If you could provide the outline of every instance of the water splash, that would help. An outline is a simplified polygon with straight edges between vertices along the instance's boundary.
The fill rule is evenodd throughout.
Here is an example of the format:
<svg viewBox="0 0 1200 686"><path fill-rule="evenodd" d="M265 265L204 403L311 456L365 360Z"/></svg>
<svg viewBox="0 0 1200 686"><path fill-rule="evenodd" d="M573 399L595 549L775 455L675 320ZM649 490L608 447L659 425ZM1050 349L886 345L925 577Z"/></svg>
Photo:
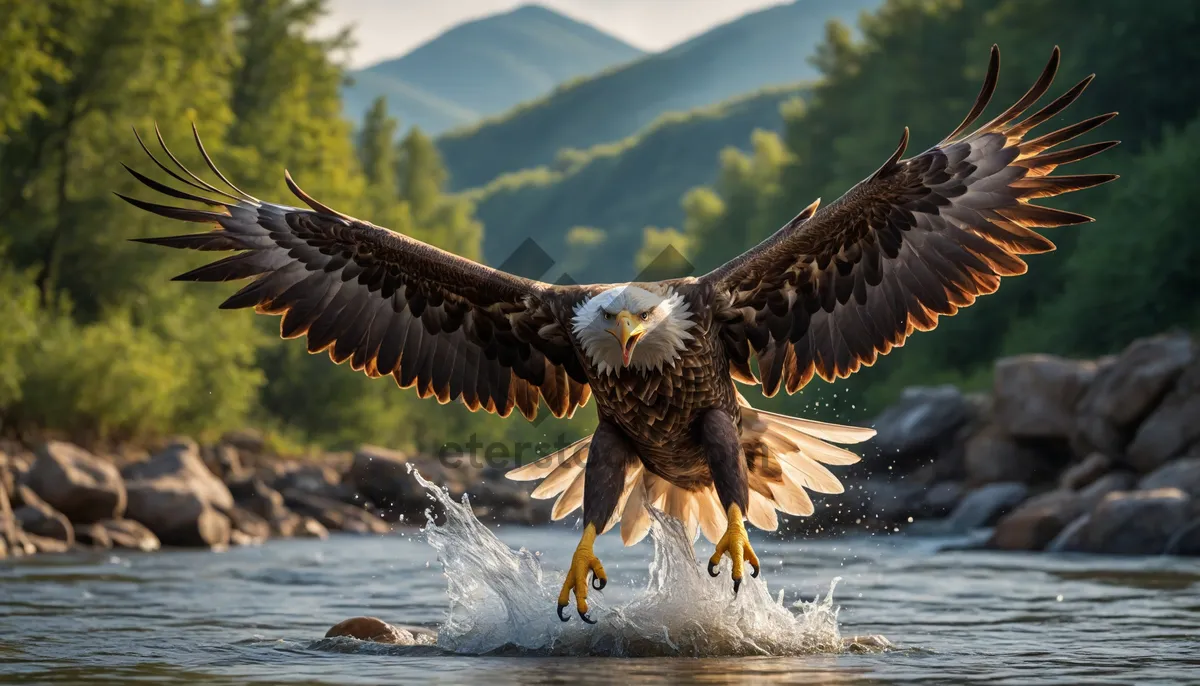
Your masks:
<svg viewBox="0 0 1200 686"><path fill-rule="evenodd" d="M553 613L561 580L559 573L547 577L537 557L524 548L514 552L474 517L465 495L461 503L413 470L413 475L445 512L444 525L429 524L423 531L427 541L437 552L447 577L450 606L447 619L438 632L437 646L459 654L508 653L610 656L691 656L794 655L841 651L858 641L843 642L837 623L837 609L833 604L834 579L826 596L784 607L782 594L772 599L764 579L746 578L737 597L730 593L728 560L724 561L720 578L710 578L697 562L690 538L678 521L655 511L651 531L654 553L647 587L628 603L609 605L601 594L589 594L590 614L599 624L588 626L579 621L561 623Z"/></svg>

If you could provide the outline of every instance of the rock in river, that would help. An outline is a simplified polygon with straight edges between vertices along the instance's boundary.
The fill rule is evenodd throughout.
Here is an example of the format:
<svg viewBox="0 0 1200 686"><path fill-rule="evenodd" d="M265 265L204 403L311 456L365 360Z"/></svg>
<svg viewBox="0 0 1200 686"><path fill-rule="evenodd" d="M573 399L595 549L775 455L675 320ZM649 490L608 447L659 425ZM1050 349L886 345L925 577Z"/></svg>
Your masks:
<svg viewBox="0 0 1200 686"><path fill-rule="evenodd" d="M74 529L68 518L45 502L27 486L21 485L18 489L23 505L14 511L14 517L24 531L33 536L59 540L70 546L75 542Z"/></svg>
<svg viewBox="0 0 1200 686"><path fill-rule="evenodd" d="M120 473L111 463L96 457L75 445L59 441L50 441L41 446L26 478L29 486L48 504L74 522L88 523L122 516L126 505L126 493Z"/></svg>
<svg viewBox="0 0 1200 686"><path fill-rule="evenodd" d="M1105 497L1086 518L1074 523L1055 541L1057 549L1067 552L1085 552L1124 555L1154 555L1163 553L1175 534L1183 529L1195 514L1192 500L1178 488L1164 488L1149 491L1115 492Z"/></svg>
<svg viewBox="0 0 1200 686"><path fill-rule="evenodd" d="M146 461L128 466L124 471L128 496L128 517L145 525L166 545L219 547L228 545L232 528L229 518L221 512L234 506L233 498L227 487L204 465L195 442L178 441Z"/></svg>
<svg viewBox="0 0 1200 686"><path fill-rule="evenodd" d="M416 643L414 635L409 631L395 627L375 617L355 617L341 622L332 627L325 635L326 638L343 637L348 637L385 644L410 646Z"/></svg>

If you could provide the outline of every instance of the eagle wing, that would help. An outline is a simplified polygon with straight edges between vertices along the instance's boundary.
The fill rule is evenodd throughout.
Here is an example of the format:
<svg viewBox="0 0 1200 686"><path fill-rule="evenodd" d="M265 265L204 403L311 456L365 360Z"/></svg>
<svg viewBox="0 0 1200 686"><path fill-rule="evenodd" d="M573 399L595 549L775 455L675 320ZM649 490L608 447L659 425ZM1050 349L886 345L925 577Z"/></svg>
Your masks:
<svg viewBox="0 0 1200 686"><path fill-rule="evenodd" d="M433 396L440 402L460 401L470 408L508 416L515 406L526 418L535 418L541 399L556 417L569 416L591 396L586 375L554 311L582 291L529 280L476 263L406 236L339 213L307 196L287 174L287 185L309 210L265 202L246 194L227 180L210 160L193 125L196 143L208 167L233 193L223 191L187 170L157 137L163 151L177 169L171 169L142 144L143 149L163 171L200 194L164 185L126 166L127 170L149 188L174 198L209 205L207 210L151 203L121 195L129 204L168 218L216 225L217 229L203 233L135 240L173 248L237 253L175 277L183 281L226 281L254 278L220 305L228 309L253 307L259 313L282 315L280 333L285 339L306 336L309 353L327 351L331 360L373 377L391 375L402 388L414 387L421 398Z"/></svg>
<svg viewBox="0 0 1200 686"><path fill-rule="evenodd" d="M876 172L819 212L815 202L767 240L700 279L714 288L722 337L736 379L754 382L749 360L756 356L763 392L770 397L784 384L789 394L801 389L815 374L828 381L844 378L904 342L914 330L933 330L940 315L949 315L998 289L1000 277L1025 273L1027 264L1017 256L1052 251L1055 245L1032 229L1078 224L1092 220L1080 214L1034 205L1029 201L1095 186L1117 178L1109 174L1049 176L1057 166L1086 158L1117 144L1113 140L1054 151L1050 150L1098 126L1116 114L1103 114L1026 141L1026 134L1073 103L1091 80L1091 75L1026 119L1015 121L1047 91L1057 70L1060 54L1057 46L1039 79L1017 103L971 133L962 136L987 106L997 82L999 51L993 45L987 76L974 106L958 128L939 144L914 158L901 159L909 138L907 128L895 153Z"/></svg>

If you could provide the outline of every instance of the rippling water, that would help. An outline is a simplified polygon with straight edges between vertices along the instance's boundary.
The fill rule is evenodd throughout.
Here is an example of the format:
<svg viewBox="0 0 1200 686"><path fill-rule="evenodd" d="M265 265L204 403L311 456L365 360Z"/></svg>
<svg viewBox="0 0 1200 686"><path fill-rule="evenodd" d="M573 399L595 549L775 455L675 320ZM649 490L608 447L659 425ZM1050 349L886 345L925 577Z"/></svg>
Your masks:
<svg viewBox="0 0 1200 686"><path fill-rule="evenodd" d="M946 551L948 541L894 536L821 541L783 541L752 533L765 573L733 599L726 576L711 582L698 565L682 564L683 548L669 527L657 530L654 543L623 549L617 535L602 536L595 547L610 576L608 589L591 595L598 626L557 622L553 600L578 534L565 528L483 527L470 518L451 516L447 530L377 538L336 537L328 541L286 540L221 553L195 552L82 554L0 563L0 683L359 683L468 682L747 681L793 683L1063 683L1193 683L1200 680L1200 563L1172 558L1126 559ZM359 614L442 630L437 646L398 647L320 638L336 622ZM883 634L895 645L890 650L839 651L840 636Z"/></svg>

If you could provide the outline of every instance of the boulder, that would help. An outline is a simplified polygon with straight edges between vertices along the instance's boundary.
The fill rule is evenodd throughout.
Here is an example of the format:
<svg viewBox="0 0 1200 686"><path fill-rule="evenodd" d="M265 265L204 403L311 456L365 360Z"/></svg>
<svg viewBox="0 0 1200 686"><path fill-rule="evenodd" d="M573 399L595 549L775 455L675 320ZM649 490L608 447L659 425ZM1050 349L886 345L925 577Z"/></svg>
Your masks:
<svg viewBox="0 0 1200 686"><path fill-rule="evenodd" d="M285 506L282 494L264 483L261 479L251 477L228 483L229 488L237 506L245 509L255 514L269 522L275 520L284 518L291 513Z"/></svg>
<svg viewBox="0 0 1200 686"><path fill-rule="evenodd" d="M993 525L1004 515L1011 511L1027 497L1028 489L1025 484L1017 482L1004 482L990 484L969 492L957 505L946 521L947 526L951 531L964 532Z"/></svg>
<svg viewBox="0 0 1200 686"><path fill-rule="evenodd" d="M271 525L267 520L245 508L235 506L221 512L230 520L232 528L231 539L237 545L260 544L269 538L271 533Z"/></svg>
<svg viewBox="0 0 1200 686"><path fill-rule="evenodd" d="M297 515L289 511L286 516L271 521L272 535L285 538L295 537L300 538L313 538L326 539L328 535L328 529L314 518Z"/></svg>
<svg viewBox="0 0 1200 686"><path fill-rule="evenodd" d="M1168 543L1164 552L1171 555L1190 556L1200 556L1200 518L1185 526L1174 534Z"/></svg>
<svg viewBox="0 0 1200 686"><path fill-rule="evenodd" d="M41 536L31 533L25 532L24 536L37 554L56 554L69 552L75 543L63 540L53 537Z"/></svg>
<svg viewBox="0 0 1200 686"><path fill-rule="evenodd" d="M227 482L243 475L244 469L237 448L227 443L219 443L214 445L205 445L201 451L201 456L204 463L213 474Z"/></svg>
<svg viewBox="0 0 1200 686"><path fill-rule="evenodd" d="M312 517L328 529L361 534L385 534L391 531L390 524L378 516L360 508L339 501L300 491L289 490L282 493L288 507L300 515Z"/></svg>
<svg viewBox="0 0 1200 686"><path fill-rule="evenodd" d="M260 431L253 429L242 429L228 432L221 437L220 443L231 446L237 450L246 452L252 454L261 454L266 452L266 440L264 434Z"/></svg>
<svg viewBox="0 0 1200 686"><path fill-rule="evenodd" d="M959 429L971 421L974 414L971 403L955 386L945 385L938 387L914 387L905 389L897 403L887 408L871 423L878 433L872 442L880 452L877 468L883 470L895 465L904 471L918 461L932 458L952 444Z"/></svg>
<svg viewBox="0 0 1200 686"><path fill-rule="evenodd" d="M1184 454L1192 446L1200 446L1200 387L1200 359L1197 359L1185 370L1172 389L1158 406L1139 426L1125 452L1125 462L1140 472L1147 473Z"/></svg>
<svg viewBox="0 0 1200 686"><path fill-rule="evenodd" d="M924 498L925 488L919 484L902 481L887 481L873 479L863 484L866 501L866 515L868 519L888 524L904 522L910 517L920 516Z"/></svg>
<svg viewBox="0 0 1200 686"><path fill-rule="evenodd" d="M92 526L103 528L113 547L151 552L159 549L161 545L159 540L151 530L135 521L126 519L100 521Z"/></svg>
<svg viewBox="0 0 1200 686"><path fill-rule="evenodd" d="M16 522L29 535L60 540L69 546L75 542L74 529L67 517L53 508L27 486L21 484L18 488L23 505L13 511L13 516Z"/></svg>
<svg viewBox="0 0 1200 686"><path fill-rule="evenodd" d="M1083 552L1122 555L1154 555L1163 553L1175 534L1189 524L1195 513L1194 502L1182 491L1174 487L1148 491L1114 492L1106 496L1079 525L1073 523L1056 542L1058 549L1067 552Z"/></svg>
<svg viewBox="0 0 1200 686"><path fill-rule="evenodd" d="M48 504L74 522L87 523L122 516L126 504L126 495L123 481L116 467L72 444L59 441L50 441L40 446L26 479L29 486Z"/></svg>
<svg viewBox="0 0 1200 686"><path fill-rule="evenodd" d="M419 485L407 468L410 463L427 479L448 489L453 497L459 497L477 479L477 471L465 456L449 456L446 463L430 457L409 456L403 453L374 446L362 446L355 454L344 482L370 500L388 520L394 522L403 519L421 525L425 520L424 512L434 506L424 488Z"/></svg>
<svg viewBox="0 0 1200 686"><path fill-rule="evenodd" d="M1030 498L998 521L987 546L994 549L1038 551L1043 549L1071 523L1083 513L1083 499L1078 493L1064 490L1055 490Z"/></svg>
<svg viewBox="0 0 1200 686"><path fill-rule="evenodd" d="M1059 487L1064 490L1077 491L1096 481L1112 468L1113 461L1105 455L1097 452L1089 455L1079 462L1068 467L1059 477Z"/></svg>
<svg viewBox="0 0 1200 686"><path fill-rule="evenodd" d="M200 458L199 449L193 441L185 439L176 441L146 461L130 464L122 471L127 480L128 504L128 518L144 524L166 545L224 547L229 543L232 526L228 517L221 513L234 507L233 497L226 485L209 470Z"/></svg>
<svg viewBox="0 0 1200 686"><path fill-rule="evenodd" d="M234 506L233 498L228 488L204 463L200 456L200 450L196 443L190 439L177 439L162 451L155 454L147 460L129 465L121 471L127 481L152 481L162 478L175 479L182 483L195 494L198 499L216 508L222 509Z"/></svg>
<svg viewBox="0 0 1200 686"><path fill-rule="evenodd" d="M1141 479L1138 483L1138 490L1150 490L1173 487L1181 490L1193 498L1200 500L1200 457L1191 457L1168 463Z"/></svg>
<svg viewBox="0 0 1200 686"><path fill-rule="evenodd" d="M300 491L362 507L365 503L364 498L351 483L343 483L339 473L331 467L318 464L290 463L282 463L277 466L278 473L271 483L271 487L280 492L287 490Z"/></svg>
<svg viewBox="0 0 1200 686"><path fill-rule="evenodd" d="M92 523L90 524L75 525L75 538L77 543L100 549L110 549L114 546L106 528L99 523Z"/></svg>
<svg viewBox="0 0 1200 686"><path fill-rule="evenodd" d="M393 645L403 645L408 646L417 644L413 633L401 628L395 627L377 618L371 617L355 617L341 622L334 626L325 634L325 638L342 637L350 637L361 640Z"/></svg>
<svg viewBox="0 0 1200 686"><path fill-rule="evenodd" d="M993 387L994 404L993 419L1004 434L1018 438L1051 439L1070 439L1075 429L1075 406L1097 373L1097 366L1095 362L1070 360L1055 356L1034 354L999 359L995 364Z"/></svg>
<svg viewBox="0 0 1200 686"><path fill-rule="evenodd" d="M15 490L16 486L15 471L11 466L12 460L6 453L0 451L0 492L2 492L7 496L11 497Z"/></svg>
<svg viewBox="0 0 1200 686"><path fill-rule="evenodd" d="M1138 482L1135 475L1127 471L1117 471L1106 474L1079 491L1082 512L1089 512L1093 509L1106 497L1111 493L1132 490Z"/></svg>
<svg viewBox="0 0 1200 686"><path fill-rule="evenodd" d="M1163 400L1183 371L1195 358L1195 344L1187 334L1171 333L1135 341L1111 363L1100 369L1077 406L1076 430L1073 440L1077 452L1082 455L1097 451L1110 455L1122 455L1137 426Z"/></svg>
<svg viewBox="0 0 1200 686"><path fill-rule="evenodd" d="M955 482L941 482L928 487L925 491L921 508L921 517L947 517L962 499L964 492L962 484Z"/></svg>
<svg viewBox="0 0 1200 686"><path fill-rule="evenodd" d="M1069 457L1067 453L1056 451L1050 443L1036 443L1029 441L1019 441L1007 435L998 425L989 424L969 438L965 447L965 467L966 483L969 487L1001 482L1016 482L1032 484L1048 480Z"/></svg>
<svg viewBox="0 0 1200 686"><path fill-rule="evenodd" d="M228 545L232 525L228 518L198 494L194 484L181 477L162 476L154 479L132 481L127 484L128 498L128 517L146 526L164 545L222 547Z"/></svg>

